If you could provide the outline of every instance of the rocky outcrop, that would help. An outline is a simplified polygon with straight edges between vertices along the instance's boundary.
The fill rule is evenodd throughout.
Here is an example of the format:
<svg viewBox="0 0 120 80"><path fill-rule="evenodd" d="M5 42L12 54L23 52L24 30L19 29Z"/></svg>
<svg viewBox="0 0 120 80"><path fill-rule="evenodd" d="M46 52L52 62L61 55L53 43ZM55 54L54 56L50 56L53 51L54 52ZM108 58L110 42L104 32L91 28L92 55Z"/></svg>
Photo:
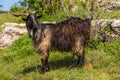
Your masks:
<svg viewBox="0 0 120 80"><path fill-rule="evenodd" d="M108 5L107 9L110 10L116 9L120 9L120 1L116 1L118 2L112 2L109 4Z"/></svg>
<svg viewBox="0 0 120 80"><path fill-rule="evenodd" d="M93 20L91 23L91 36L96 37L102 41L105 42L110 42L115 39L119 37L120 33L120 20L105 19L100 19L102 20Z"/></svg>
<svg viewBox="0 0 120 80"><path fill-rule="evenodd" d="M112 22L111 25L112 28L115 33L116 34L120 36L120 20L116 20Z"/></svg>
<svg viewBox="0 0 120 80"><path fill-rule="evenodd" d="M1 31L0 34L0 49L4 49L8 47L13 44L14 41L18 39L21 35L25 34L27 31L25 27L25 24L9 23L6 23L1 26L3 29L2 33Z"/></svg>
<svg viewBox="0 0 120 80"><path fill-rule="evenodd" d="M99 3L100 7L102 7L106 9L108 11L116 9L120 9L120 0L93 0Z"/></svg>
<svg viewBox="0 0 120 80"><path fill-rule="evenodd" d="M89 0L91 1L87 0L81 0L84 4L84 6L85 4L87 8L91 8L90 7L90 5L94 6L92 8L96 11L98 11L99 7L100 8L106 11L111 11L116 9L120 9L120 0ZM70 5L71 6L69 10L72 12L78 12L79 10L79 6L78 5L74 5L75 3L76 2L72 1L69 3ZM90 4L90 1L94 3L92 4ZM87 5L88 3L89 5L89 6Z"/></svg>

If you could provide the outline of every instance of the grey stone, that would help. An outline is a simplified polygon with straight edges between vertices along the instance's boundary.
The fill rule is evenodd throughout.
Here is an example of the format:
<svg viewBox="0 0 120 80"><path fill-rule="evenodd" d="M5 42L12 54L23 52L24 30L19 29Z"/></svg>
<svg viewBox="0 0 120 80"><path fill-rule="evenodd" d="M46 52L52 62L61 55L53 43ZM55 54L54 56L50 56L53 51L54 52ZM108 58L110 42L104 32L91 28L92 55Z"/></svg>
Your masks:
<svg viewBox="0 0 120 80"><path fill-rule="evenodd" d="M91 25L91 36L94 37L99 37L97 38L104 42L110 42L115 39L119 37L120 33L120 20L106 19L101 19L99 20L92 20ZM106 30L106 26L107 28L109 30Z"/></svg>
<svg viewBox="0 0 120 80"><path fill-rule="evenodd" d="M0 33L0 49L4 49L7 48L15 42L15 40L19 39L20 36L26 33L27 33L27 31L25 27L25 24L9 23L5 23L1 26L3 27L3 31L1 32Z"/></svg>
<svg viewBox="0 0 120 80"><path fill-rule="evenodd" d="M114 23L111 24L111 26L113 30L116 34L120 35L120 20L116 20L112 22Z"/></svg>
<svg viewBox="0 0 120 80"><path fill-rule="evenodd" d="M118 2L112 2L108 5L107 9L109 10L118 9L120 8L120 1L116 1Z"/></svg>

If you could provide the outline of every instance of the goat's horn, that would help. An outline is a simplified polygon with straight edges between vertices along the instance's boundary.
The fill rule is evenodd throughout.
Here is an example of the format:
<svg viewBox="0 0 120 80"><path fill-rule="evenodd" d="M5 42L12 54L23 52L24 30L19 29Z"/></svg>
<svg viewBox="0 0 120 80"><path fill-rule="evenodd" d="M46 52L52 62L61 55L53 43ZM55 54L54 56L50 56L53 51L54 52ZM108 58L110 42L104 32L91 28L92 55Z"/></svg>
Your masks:
<svg viewBox="0 0 120 80"><path fill-rule="evenodd" d="M31 12L34 14L40 11L38 10Z"/></svg>
<svg viewBox="0 0 120 80"><path fill-rule="evenodd" d="M35 14L36 13L40 11L41 10L43 9L41 8L39 8L41 9L31 12Z"/></svg>
<svg viewBox="0 0 120 80"><path fill-rule="evenodd" d="M25 13L21 14L12 14L16 17L23 16L28 16L28 13Z"/></svg>

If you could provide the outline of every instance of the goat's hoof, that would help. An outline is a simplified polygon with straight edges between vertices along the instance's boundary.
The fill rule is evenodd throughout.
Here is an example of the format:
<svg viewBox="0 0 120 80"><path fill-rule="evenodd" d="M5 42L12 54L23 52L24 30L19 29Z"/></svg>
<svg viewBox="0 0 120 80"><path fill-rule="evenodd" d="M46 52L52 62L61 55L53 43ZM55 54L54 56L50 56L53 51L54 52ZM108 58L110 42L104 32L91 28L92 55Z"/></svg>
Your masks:
<svg viewBox="0 0 120 80"><path fill-rule="evenodd" d="M41 73L44 74L46 72L50 71L50 67L48 66L46 67L41 68Z"/></svg>
<svg viewBox="0 0 120 80"><path fill-rule="evenodd" d="M43 74L48 71L44 69L41 69L41 74Z"/></svg>
<svg viewBox="0 0 120 80"><path fill-rule="evenodd" d="M41 69L41 74L44 74L45 72L46 71L42 71Z"/></svg>
<svg viewBox="0 0 120 80"><path fill-rule="evenodd" d="M69 66L69 70L70 69L77 66L77 64L73 64Z"/></svg>
<svg viewBox="0 0 120 80"><path fill-rule="evenodd" d="M84 64L78 64L78 67L82 68Z"/></svg>
<svg viewBox="0 0 120 80"><path fill-rule="evenodd" d="M83 67L83 64L73 64L69 66L69 70L70 69L74 67L79 67L79 68Z"/></svg>

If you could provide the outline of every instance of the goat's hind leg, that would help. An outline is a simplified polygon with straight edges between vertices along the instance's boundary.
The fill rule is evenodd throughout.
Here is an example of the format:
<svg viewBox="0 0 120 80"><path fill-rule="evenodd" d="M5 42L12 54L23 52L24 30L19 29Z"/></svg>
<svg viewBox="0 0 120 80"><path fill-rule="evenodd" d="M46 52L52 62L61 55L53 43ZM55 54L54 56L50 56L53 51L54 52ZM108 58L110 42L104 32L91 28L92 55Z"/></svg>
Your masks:
<svg viewBox="0 0 120 80"><path fill-rule="evenodd" d="M77 67L75 66L82 67L84 64L85 52L84 47L83 47L79 49L75 54L78 58L76 63L75 63L68 67L70 68Z"/></svg>
<svg viewBox="0 0 120 80"><path fill-rule="evenodd" d="M83 55L79 56L76 57L78 57L77 62L76 62L73 64L69 66L69 68L78 67L82 67L84 64L84 52Z"/></svg>
<svg viewBox="0 0 120 80"><path fill-rule="evenodd" d="M77 65L78 67L82 67L84 64L84 59L85 55L84 50L80 56L78 55Z"/></svg>
<svg viewBox="0 0 120 80"><path fill-rule="evenodd" d="M41 54L41 62L42 64L41 69L41 73L45 73L45 72L50 70L48 63L48 59L49 55L48 51L46 52L47 51L43 51Z"/></svg>

